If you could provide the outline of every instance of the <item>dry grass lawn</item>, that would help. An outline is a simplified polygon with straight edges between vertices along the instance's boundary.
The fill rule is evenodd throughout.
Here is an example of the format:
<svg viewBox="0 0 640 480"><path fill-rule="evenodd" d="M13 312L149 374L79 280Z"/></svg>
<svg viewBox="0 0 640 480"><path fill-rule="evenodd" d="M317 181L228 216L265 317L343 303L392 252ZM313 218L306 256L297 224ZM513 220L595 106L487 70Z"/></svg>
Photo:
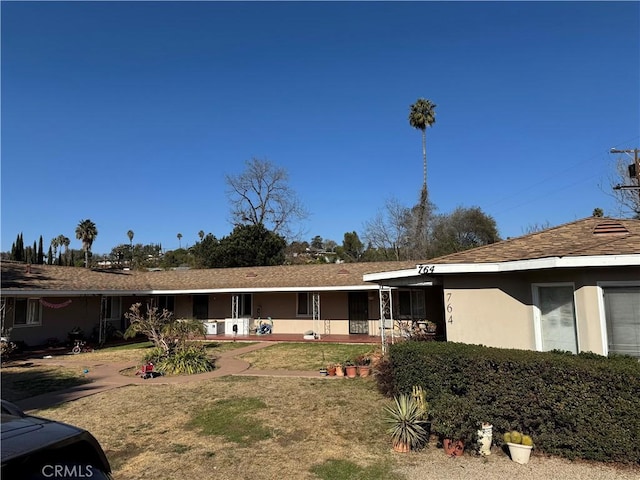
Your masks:
<svg viewBox="0 0 640 480"><path fill-rule="evenodd" d="M373 378L358 379L229 376L174 385L145 384L120 388L40 411L36 414L86 428L95 435L107 453L116 480L155 479L303 480L310 479L339 480L448 480L481 477L488 480L510 478L530 480L566 478L588 480L627 480L640 478L639 469L574 462L537 456L527 465L517 465L499 451L488 458L466 455L457 459L447 458L433 441L425 451L400 454L392 452L381 410L388 401L377 392ZM291 368L315 370L326 362L342 360L376 347L306 344L304 348L295 344L277 344L243 356L254 368L269 369ZM139 361L141 350L124 350L88 353L101 362ZM240 348L247 343L224 343L210 348L213 355L221 349ZM207 433L193 422L203 418L211 433Z"/></svg>
<svg viewBox="0 0 640 480"><path fill-rule="evenodd" d="M309 471L312 466L328 459L349 459L363 466L391 461L391 454L380 413L385 400L376 392L373 381L368 379L346 380L246 377L224 377L199 383L179 385L148 385L124 388L89 397L54 408L38 412L38 414L86 428L96 436L107 453L117 479L173 479L185 476L201 479L295 479L318 478ZM230 442L221 436L205 435L189 424L198 413L215 407L221 399L257 398L265 404L264 408L247 413L250 423L270 431L270 438L247 445Z"/></svg>

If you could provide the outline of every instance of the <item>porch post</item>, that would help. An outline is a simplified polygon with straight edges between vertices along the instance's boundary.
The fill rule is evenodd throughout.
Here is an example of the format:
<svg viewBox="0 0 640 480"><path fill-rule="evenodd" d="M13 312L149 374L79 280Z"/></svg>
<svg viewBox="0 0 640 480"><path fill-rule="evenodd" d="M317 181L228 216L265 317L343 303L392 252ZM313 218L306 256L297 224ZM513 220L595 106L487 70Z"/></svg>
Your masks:
<svg viewBox="0 0 640 480"><path fill-rule="evenodd" d="M313 292L312 298L313 310L313 328L314 332L319 336L320 334L319 330L320 324L320 296L319 292Z"/></svg>
<svg viewBox="0 0 640 480"><path fill-rule="evenodd" d="M100 299L100 305L101 303L99 322L99 335L98 342L100 346L105 342L106 328L106 318L107 302L108 298L101 294Z"/></svg>
<svg viewBox="0 0 640 480"><path fill-rule="evenodd" d="M234 319L238 319L239 311L239 295L235 294L233 295L232 296L232 306L231 317Z"/></svg>
<svg viewBox="0 0 640 480"><path fill-rule="evenodd" d="M386 355L388 342L386 331L388 319L393 327L393 314L391 288L380 285L379 290L380 328L381 343L382 353Z"/></svg>

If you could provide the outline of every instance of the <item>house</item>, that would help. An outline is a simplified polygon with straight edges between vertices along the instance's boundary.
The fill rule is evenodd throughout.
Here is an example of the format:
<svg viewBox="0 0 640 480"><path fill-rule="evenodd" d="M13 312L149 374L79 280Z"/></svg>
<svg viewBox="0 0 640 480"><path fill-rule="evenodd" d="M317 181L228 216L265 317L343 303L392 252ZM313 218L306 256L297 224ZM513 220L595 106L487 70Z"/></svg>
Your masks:
<svg viewBox="0 0 640 480"><path fill-rule="evenodd" d="M87 269L47 265L27 265L19 263L2 262L2 317L4 330L11 329L11 339L32 346L46 343L51 339L66 341L69 332L78 326L87 337L93 332L97 339L110 327L123 331L127 325L124 314L133 303L148 304L173 311L178 318L193 318L205 321L210 334L231 335L235 324L238 335L248 335L262 319L271 318L274 333L301 335L308 330L319 336L355 334L377 336L379 314L378 285L363 281L365 272L392 270L414 267L415 262L398 262L300 265L218 269L194 269L167 271L135 271Z"/></svg>
<svg viewBox="0 0 640 480"><path fill-rule="evenodd" d="M408 269L365 274L364 279L383 287L422 290L438 289L443 295L447 340L488 346L546 351L592 352L604 355L612 353L640 356L640 220L618 220L599 218L587 218L540 232L437 258Z"/></svg>
<svg viewBox="0 0 640 480"><path fill-rule="evenodd" d="M79 327L88 335L95 329L100 337L109 326L123 331L126 326L124 314L133 303L150 304L173 311L177 317L201 319L211 334L229 336L235 326L239 335L249 335L263 319L271 318L274 333L302 335L309 330L316 335L358 335L381 336L383 343L393 340L400 324L428 320L437 324L437 339L499 347L539 350L591 351L599 354L620 353L640 356L640 221L587 218L546 230L423 262L393 262L301 265L151 272L87 269L2 262L2 329L11 329L11 339L32 345L45 344L50 337L65 341L72 328Z"/></svg>

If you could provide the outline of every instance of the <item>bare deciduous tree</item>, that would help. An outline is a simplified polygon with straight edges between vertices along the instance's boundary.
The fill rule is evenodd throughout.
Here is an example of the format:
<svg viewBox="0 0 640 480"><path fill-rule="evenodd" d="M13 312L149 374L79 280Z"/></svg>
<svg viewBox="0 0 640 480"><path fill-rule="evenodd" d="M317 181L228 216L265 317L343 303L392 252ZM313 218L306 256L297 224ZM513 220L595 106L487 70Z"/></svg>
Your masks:
<svg viewBox="0 0 640 480"><path fill-rule="evenodd" d="M411 215L410 209L404 206L395 198L391 198L386 200L384 208L378 211L375 217L364 224L364 232L363 237L365 241L380 252L387 259L392 260L403 260L406 256L406 250L409 244L408 220Z"/></svg>
<svg viewBox="0 0 640 480"><path fill-rule="evenodd" d="M246 171L236 176L226 175L225 180L229 188L227 195L231 205L231 216L233 225L261 225L275 233L291 238L293 233L292 229L294 222L305 219L308 215L294 191L288 184L288 175L286 170L273 164L269 161L254 158L246 163Z"/></svg>

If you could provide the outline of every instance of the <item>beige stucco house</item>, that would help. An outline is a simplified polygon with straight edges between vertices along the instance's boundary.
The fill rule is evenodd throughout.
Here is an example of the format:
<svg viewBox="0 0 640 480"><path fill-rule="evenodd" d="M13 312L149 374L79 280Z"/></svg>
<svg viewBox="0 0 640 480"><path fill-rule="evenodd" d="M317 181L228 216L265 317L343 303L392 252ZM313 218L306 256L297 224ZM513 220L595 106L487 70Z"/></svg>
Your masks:
<svg viewBox="0 0 640 480"><path fill-rule="evenodd" d="M575 352L592 352L605 355L612 353L628 354L640 357L640 221L588 218L533 234L438 258L408 269L365 274L364 279L382 286L423 289L438 288L443 295L447 340L488 346L546 351L554 349Z"/></svg>
<svg viewBox="0 0 640 480"><path fill-rule="evenodd" d="M65 341L70 330L78 326L88 335L95 329L101 336L109 325L122 331L127 325L123 314L136 302L167 308L182 318L196 318L205 322L210 335L229 336L234 324L239 335L250 335L258 323L270 317L274 333L302 335L310 330L319 337L330 335L368 335L382 338L384 343L397 339L399 323L429 319L438 325L437 339L500 347L542 350L590 351L601 354L622 353L640 356L640 221L588 218L540 232L424 262L395 262L307 265L148 272L86 269L54 266L30 266L8 262L2 264L2 322L5 330L11 329L11 339L32 345L45 344L50 337Z"/></svg>

